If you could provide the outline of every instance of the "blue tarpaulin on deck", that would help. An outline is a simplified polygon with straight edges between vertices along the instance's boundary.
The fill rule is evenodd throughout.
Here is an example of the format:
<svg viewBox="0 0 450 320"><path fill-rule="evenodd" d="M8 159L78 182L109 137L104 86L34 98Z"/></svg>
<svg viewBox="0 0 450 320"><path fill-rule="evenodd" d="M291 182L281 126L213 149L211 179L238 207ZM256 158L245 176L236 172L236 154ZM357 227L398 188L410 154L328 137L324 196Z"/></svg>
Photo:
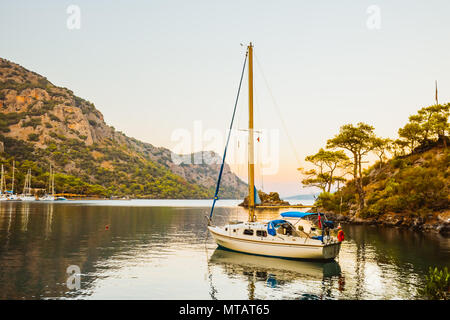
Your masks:
<svg viewBox="0 0 450 320"><path fill-rule="evenodd" d="M302 218L306 216L312 215L316 215L319 213L310 213L294 211L289 211L291 212L287 212L281 213L281 216L285 218Z"/></svg>
<svg viewBox="0 0 450 320"><path fill-rule="evenodd" d="M268 225L267 230L269 234L270 235L275 236L276 234L276 226L279 226L277 225L287 222L284 220L273 220L268 223Z"/></svg>

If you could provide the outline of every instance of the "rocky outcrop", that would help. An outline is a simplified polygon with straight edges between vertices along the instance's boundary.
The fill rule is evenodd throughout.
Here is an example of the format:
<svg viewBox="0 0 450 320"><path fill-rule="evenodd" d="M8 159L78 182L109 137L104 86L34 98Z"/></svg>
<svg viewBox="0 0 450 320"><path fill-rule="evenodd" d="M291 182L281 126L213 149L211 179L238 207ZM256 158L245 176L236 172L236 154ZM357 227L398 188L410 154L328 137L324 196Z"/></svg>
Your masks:
<svg viewBox="0 0 450 320"><path fill-rule="evenodd" d="M288 206L291 204L290 203L281 199L280 198L278 193L276 192L271 192L267 194L259 190L258 189L258 194L261 201L261 204L255 206ZM248 208L249 197L247 196L246 195L243 202L238 205L243 207Z"/></svg>

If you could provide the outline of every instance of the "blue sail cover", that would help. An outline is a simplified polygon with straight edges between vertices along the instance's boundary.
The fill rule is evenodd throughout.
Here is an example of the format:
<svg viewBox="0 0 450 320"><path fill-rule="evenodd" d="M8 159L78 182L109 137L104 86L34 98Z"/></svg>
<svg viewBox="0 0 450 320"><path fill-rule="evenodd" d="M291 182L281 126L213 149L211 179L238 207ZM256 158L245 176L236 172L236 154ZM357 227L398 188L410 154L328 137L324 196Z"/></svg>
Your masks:
<svg viewBox="0 0 450 320"><path fill-rule="evenodd" d="M267 231L269 235L275 236L276 234L276 228L278 225L287 222L284 220L273 220L268 223Z"/></svg>
<svg viewBox="0 0 450 320"><path fill-rule="evenodd" d="M294 211L289 211L291 212L287 212L281 213L281 216L285 218L302 218L306 216L312 215L316 215L321 213L310 213Z"/></svg>

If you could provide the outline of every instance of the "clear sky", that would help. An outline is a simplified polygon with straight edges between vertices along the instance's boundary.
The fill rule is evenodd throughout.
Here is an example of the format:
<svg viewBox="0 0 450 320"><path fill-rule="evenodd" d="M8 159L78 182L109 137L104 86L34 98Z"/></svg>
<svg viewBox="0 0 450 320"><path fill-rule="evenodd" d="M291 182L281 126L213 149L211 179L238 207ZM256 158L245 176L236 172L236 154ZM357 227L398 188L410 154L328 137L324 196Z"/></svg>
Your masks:
<svg viewBox="0 0 450 320"><path fill-rule="evenodd" d="M261 65L301 161L297 161L261 76L260 71L255 64L255 87L256 103L255 128L280 129L280 168L276 174L264 176L264 190L290 195L308 192L301 188L296 167L305 166L304 157L315 152L345 124L362 121L373 125L380 136L396 137L398 128L405 124L409 115L434 102L434 81L438 80L440 102L450 102L450 4L449 0L407 1L324 0L320 1L198 1L194 0L174 1L93 1L44 1L0 0L0 56L8 59L45 76L55 85L67 87L77 95L93 102L104 115L106 122L128 135L153 144L173 149L177 143L170 139L174 130L182 128L193 131L195 121L201 121L204 130L215 129L225 132L229 124L245 49L240 43L254 42L256 55ZM67 9L71 4L80 7L80 29L67 29ZM245 85L239 112L239 127L245 128L247 89ZM245 179L245 168L233 167ZM379 11L378 20L371 7Z"/></svg>

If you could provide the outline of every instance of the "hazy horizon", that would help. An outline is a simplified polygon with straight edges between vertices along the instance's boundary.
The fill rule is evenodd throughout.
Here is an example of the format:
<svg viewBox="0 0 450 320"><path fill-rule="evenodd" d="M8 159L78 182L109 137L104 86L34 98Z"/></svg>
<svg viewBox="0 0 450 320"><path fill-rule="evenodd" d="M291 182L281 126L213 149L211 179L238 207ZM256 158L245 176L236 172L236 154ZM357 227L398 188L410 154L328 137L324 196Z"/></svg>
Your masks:
<svg viewBox="0 0 450 320"><path fill-rule="evenodd" d="M212 1L117 1L113 3L106 1L0 1L0 56L42 75L57 86L67 87L77 95L94 103L104 116L106 123L134 138L173 150L176 144L171 138L175 130L184 129L192 132L196 121L201 121L204 130L213 129L225 132L229 125L245 50L239 43L254 42L256 58L261 65L294 144L300 163L291 147L265 85L259 66L255 61L255 128L280 130L279 171L275 174L262 177L257 173L257 185L267 192L276 191L285 196L314 193L301 187L297 167L305 166L304 156L317 152L346 123L365 122L374 126L377 134L384 137L397 137L397 132L418 109L434 103L435 79L439 85L439 103L450 102L450 62L448 58L450 22L450 2L437 0L430 3L414 1L323 1L319 3L291 1L230 1L226 2ZM235 128L246 128L247 85L244 84ZM71 14L66 11L71 4L80 8L80 29L66 27ZM367 22L373 17L373 5L379 12L378 25L371 29ZM246 166L232 166L233 170L246 181ZM208 149L203 145L193 145L192 152ZM213 150L222 155L223 146Z"/></svg>

